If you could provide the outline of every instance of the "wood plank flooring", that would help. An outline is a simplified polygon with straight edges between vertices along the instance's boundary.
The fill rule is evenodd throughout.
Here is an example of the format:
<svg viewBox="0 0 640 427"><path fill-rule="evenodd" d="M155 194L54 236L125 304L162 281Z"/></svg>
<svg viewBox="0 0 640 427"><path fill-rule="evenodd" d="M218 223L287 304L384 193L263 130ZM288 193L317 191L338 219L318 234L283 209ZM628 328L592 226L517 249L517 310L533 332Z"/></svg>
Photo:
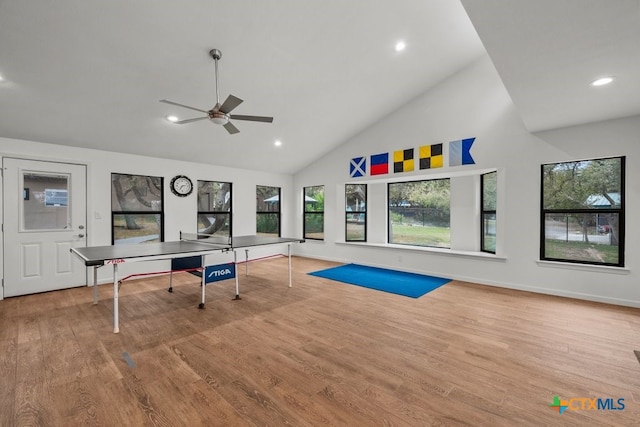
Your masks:
<svg viewBox="0 0 640 427"><path fill-rule="evenodd" d="M93 306L91 288L79 288L0 300L0 426L267 426L378 426L505 426L574 425L623 426L640 425L640 364L633 350L640 350L640 310L508 290L454 281L416 300L314 277L305 273L336 265L330 262L293 257L294 288L287 288L286 257L251 262L249 277L239 267L241 300L234 301L235 290L233 280L208 285L206 309L196 309L200 299L199 279L186 273L174 275L174 293L168 293L168 276L154 277L123 283L120 294L120 334L112 334L112 285L100 285L100 303ZM567 410L561 414L549 407L554 398L624 398L624 410Z"/></svg>

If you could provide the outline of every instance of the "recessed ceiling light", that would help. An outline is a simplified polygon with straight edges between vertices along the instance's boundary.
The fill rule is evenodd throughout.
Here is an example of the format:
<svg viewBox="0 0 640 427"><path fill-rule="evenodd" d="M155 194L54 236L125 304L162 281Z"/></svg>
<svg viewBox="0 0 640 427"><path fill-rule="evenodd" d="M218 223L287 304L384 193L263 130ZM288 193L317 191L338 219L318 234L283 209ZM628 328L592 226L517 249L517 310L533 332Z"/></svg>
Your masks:
<svg viewBox="0 0 640 427"><path fill-rule="evenodd" d="M174 123L178 121L179 120L178 117L171 115L169 116L167 116L166 119L170 122Z"/></svg>
<svg viewBox="0 0 640 427"><path fill-rule="evenodd" d="M591 86L601 86L606 85L612 82L613 82L614 78L613 76L609 76L605 77L599 78L591 82Z"/></svg>
<svg viewBox="0 0 640 427"><path fill-rule="evenodd" d="M404 41L400 41L396 43L395 48L396 52L400 52L406 49L406 44Z"/></svg>
<svg viewBox="0 0 640 427"><path fill-rule="evenodd" d="M280 140L276 140L274 143L274 146L278 147L282 145L282 142Z"/></svg>

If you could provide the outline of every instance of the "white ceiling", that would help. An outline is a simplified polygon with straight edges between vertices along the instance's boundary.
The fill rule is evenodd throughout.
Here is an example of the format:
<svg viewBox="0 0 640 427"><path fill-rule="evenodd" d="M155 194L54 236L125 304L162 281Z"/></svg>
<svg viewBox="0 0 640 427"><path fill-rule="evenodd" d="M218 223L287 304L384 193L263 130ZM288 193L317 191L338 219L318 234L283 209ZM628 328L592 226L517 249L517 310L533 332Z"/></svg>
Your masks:
<svg viewBox="0 0 640 427"><path fill-rule="evenodd" d="M640 115L640 0L461 0L528 130L533 132L616 118ZM589 85L594 79L607 75L615 76L614 84L595 88Z"/></svg>
<svg viewBox="0 0 640 427"><path fill-rule="evenodd" d="M349 0L301 1L297 0L223 1L112 0L101 2L81 0L32 1L0 0L0 74L5 80L0 83L0 136L51 143L292 174L475 60L488 51L529 129L537 130L640 113L639 22L638 0L478 0L462 2L474 21L474 26L458 0ZM169 124L164 117L172 113L182 119L199 116L197 112L160 103L164 98L208 110L215 104L214 63L208 53L213 47L223 51L219 65L221 101L230 93L245 100L233 114L274 116L274 124L234 121L241 133L233 135L207 120L184 125ZM595 93L586 83L604 72L618 76L613 86ZM403 53L394 52L394 44L402 38L408 45ZM273 146L276 138L284 143L279 149Z"/></svg>

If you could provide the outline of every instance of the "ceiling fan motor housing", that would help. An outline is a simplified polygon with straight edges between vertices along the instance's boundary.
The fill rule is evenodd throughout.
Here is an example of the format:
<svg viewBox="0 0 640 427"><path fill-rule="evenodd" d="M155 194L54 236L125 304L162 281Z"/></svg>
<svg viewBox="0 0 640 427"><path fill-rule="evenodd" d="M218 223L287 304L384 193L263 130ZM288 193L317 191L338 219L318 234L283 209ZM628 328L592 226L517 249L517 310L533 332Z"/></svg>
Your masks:
<svg viewBox="0 0 640 427"><path fill-rule="evenodd" d="M227 123L229 121L230 117L229 115L215 109L208 111L208 113L209 119L216 124L220 124L223 125Z"/></svg>

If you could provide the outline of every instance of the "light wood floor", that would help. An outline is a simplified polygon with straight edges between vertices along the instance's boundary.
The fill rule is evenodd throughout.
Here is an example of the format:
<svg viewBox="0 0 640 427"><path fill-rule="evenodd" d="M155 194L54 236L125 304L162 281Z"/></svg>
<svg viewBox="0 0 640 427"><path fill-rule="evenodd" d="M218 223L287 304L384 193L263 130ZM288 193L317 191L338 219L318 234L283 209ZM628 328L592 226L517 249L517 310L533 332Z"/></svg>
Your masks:
<svg viewBox="0 0 640 427"><path fill-rule="evenodd" d="M412 426L445 425L499 426L552 425L640 425L640 364L633 351L640 350L640 310L532 294L459 282L450 283L416 300L313 277L305 274L335 263L294 257L294 288L286 285L286 257L251 263L249 277L241 276L241 301L234 301L233 280L208 286L206 310L197 310L200 292L197 278L182 272L174 280L174 294L167 293L167 276L125 282L120 293L120 334L112 334L111 285L100 286L100 303L94 307L90 287L0 300L0 426L65 426L86 425L119 426L209 426L260 425ZM616 411L568 410L561 415L549 407L555 397L624 398L625 409Z"/></svg>

